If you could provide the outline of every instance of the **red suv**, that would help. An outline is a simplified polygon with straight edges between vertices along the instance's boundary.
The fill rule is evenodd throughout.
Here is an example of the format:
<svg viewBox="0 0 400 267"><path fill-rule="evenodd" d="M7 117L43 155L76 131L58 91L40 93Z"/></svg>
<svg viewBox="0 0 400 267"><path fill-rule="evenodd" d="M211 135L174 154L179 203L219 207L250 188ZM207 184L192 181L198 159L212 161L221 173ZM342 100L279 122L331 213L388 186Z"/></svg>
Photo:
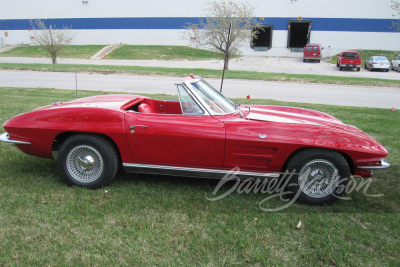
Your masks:
<svg viewBox="0 0 400 267"><path fill-rule="evenodd" d="M319 64L321 57L321 45L319 44L307 44L304 49L303 60L303 62L306 62L306 60L314 60L318 62Z"/></svg>

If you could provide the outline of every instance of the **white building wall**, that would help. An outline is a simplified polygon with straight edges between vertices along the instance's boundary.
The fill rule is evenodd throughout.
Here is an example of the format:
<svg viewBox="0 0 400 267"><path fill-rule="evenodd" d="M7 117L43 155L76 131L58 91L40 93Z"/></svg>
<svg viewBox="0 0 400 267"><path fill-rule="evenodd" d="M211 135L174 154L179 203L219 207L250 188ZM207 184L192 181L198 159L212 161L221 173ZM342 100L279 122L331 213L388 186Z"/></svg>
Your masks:
<svg viewBox="0 0 400 267"><path fill-rule="evenodd" d="M197 17L202 16L209 0L199 0L195 1L181 0L149 0L145 1L129 0L87 0L87 5L81 0L1 0L0 19L72 18L135 17ZM255 17L300 17L349 18L392 18L391 0L288 0L247 0L248 3L255 7Z"/></svg>
<svg viewBox="0 0 400 267"><path fill-rule="evenodd" d="M103 0L35 0L3 0L0 12L0 44L30 43L29 30L14 30L6 28L1 28L2 22L7 24L7 20L23 19L92 18L153 18L178 17L200 17L204 15L208 0L189 1L185 0L150 0L146 1L120 0L109 1ZM248 0L255 8L255 17L274 18L295 18L300 17L313 19L322 18L394 19L390 0L296 0ZM182 30L178 29L86 29L84 30L75 30L75 44L108 44L117 43L153 45L188 45L190 41L182 39ZM372 49L399 50L400 32L372 32L324 31L315 31L312 26L310 41L319 43L324 47L323 56L330 56L346 49ZM275 29L273 32L272 47L269 51L255 51L248 46L243 47L242 52L247 55L292 56L301 56L301 53L291 52L287 47L288 33L287 29Z"/></svg>

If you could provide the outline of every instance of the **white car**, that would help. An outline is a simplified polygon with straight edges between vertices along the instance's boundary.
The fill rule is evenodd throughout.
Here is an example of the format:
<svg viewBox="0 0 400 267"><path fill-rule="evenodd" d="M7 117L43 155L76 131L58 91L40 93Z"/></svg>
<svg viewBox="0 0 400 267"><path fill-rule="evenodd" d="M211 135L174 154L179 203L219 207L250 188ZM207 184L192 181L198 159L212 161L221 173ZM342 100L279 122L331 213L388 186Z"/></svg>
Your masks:
<svg viewBox="0 0 400 267"><path fill-rule="evenodd" d="M394 57L391 63L391 69L394 70L398 70L396 71L400 72L400 55L398 55L395 59Z"/></svg>
<svg viewBox="0 0 400 267"><path fill-rule="evenodd" d="M371 71L375 69L379 69L388 72L390 68L390 64L391 65L389 61L386 57L380 56L371 56L370 58L366 60L365 64L365 68L370 70Z"/></svg>

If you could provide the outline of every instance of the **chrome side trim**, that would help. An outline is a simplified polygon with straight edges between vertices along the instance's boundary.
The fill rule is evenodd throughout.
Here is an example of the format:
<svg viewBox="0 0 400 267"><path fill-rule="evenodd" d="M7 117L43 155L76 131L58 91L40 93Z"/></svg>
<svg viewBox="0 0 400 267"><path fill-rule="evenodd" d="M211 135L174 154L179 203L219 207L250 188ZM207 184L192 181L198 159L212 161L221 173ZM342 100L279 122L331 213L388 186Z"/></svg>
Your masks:
<svg viewBox="0 0 400 267"><path fill-rule="evenodd" d="M145 164L123 163L123 168L128 172L134 172L152 174L170 175L177 176L183 176L205 178L213 178L220 179L227 175L231 174L238 177L271 178L278 178L280 175L280 173L269 173L247 172L240 172L236 173L230 170L211 169L195 168L181 167L171 166L153 165Z"/></svg>
<svg viewBox="0 0 400 267"><path fill-rule="evenodd" d="M0 135L0 141L13 144L22 144L29 145L32 143L24 141L16 140L9 139L8 134L7 132Z"/></svg>
<svg viewBox="0 0 400 267"><path fill-rule="evenodd" d="M392 165L385 159L382 159L381 161L381 165L379 166L357 166L357 168L362 169L383 169L388 168Z"/></svg>

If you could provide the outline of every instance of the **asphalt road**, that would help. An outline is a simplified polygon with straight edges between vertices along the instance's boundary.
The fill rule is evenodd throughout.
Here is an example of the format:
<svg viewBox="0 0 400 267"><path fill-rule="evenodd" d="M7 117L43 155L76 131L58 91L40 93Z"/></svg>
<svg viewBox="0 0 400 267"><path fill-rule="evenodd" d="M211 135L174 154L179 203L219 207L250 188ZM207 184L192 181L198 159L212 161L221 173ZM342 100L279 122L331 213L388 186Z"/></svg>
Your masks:
<svg viewBox="0 0 400 267"><path fill-rule="evenodd" d="M238 80L225 80L224 83L223 93L227 96L233 98L245 98L248 94L252 98L262 98L296 102L351 106L390 108L400 109L400 89L368 87L344 86L316 84L304 84L258 81ZM181 81L182 77L135 76L129 75L111 75L99 74L77 73L77 80L78 89L89 90L99 90L109 92L126 92L135 94L146 93L153 93L176 94L176 88L174 84ZM24 71L0 71L0 87L39 87L48 88L71 89L75 90L75 73L38 72ZM220 84L220 80L216 79L207 79L215 88L219 88Z"/></svg>

